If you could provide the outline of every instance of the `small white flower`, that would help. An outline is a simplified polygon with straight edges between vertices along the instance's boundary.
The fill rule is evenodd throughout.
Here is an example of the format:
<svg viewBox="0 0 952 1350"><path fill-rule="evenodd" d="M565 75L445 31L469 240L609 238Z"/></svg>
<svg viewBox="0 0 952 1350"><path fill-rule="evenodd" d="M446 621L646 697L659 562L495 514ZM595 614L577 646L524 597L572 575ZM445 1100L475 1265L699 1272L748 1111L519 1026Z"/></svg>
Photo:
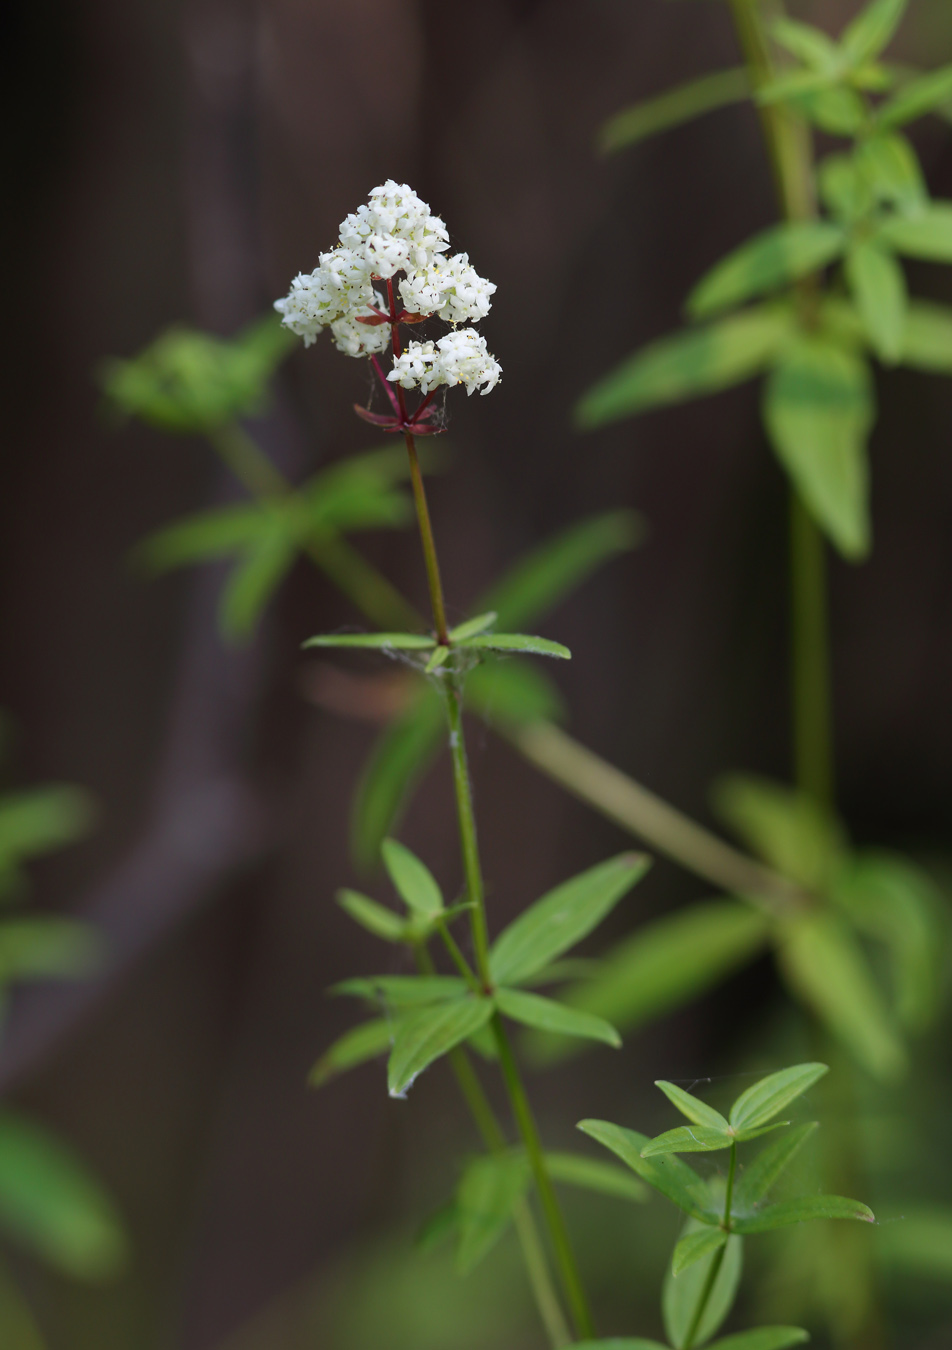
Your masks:
<svg viewBox="0 0 952 1350"><path fill-rule="evenodd" d="M388 180L385 184L372 190L369 202L347 216L340 228L340 242L361 254L379 277L387 280L398 270L426 268L435 255L449 249L448 231L440 218L432 214L428 205L407 185ZM389 237L388 247L381 242Z"/></svg>
<svg viewBox="0 0 952 1350"><path fill-rule="evenodd" d="M321 256L318 268L310 274L300 274L293 280L289 295L275 302L274 308L283 315L283 324L304 340L306 346L310 345L323 328L349 313L356 313L377 300L370 279L370 270L358 255L346 248L338 248Z"/></svg>
<svg viewBox="0 0 952 1350"><path fill-rule="evenodd" d="M361 310L347 313L330 325L331 332L337 349L350 356L368 356L382 353L389 348L391 341L391 330L389 324L370 324L359 322L360 318L373 316L373 310L366 306Z"/></svg>
<svg viewBox="0 0 952 1350"><path fill-rule="evenodd" d="M387 378L405 388L419 387L425 395L440 385L452 386L459 384L466 385L468 395L480 386L483 394L488 393L496 384L501 376L501 366L488 352L485 339L471 328L452 332L435 342L411 342L405 352L394 361L393 369Z"/></svg>
<svg viewBox="0 0 952 1350"><path fill-rule="evenodd" d="M409 273L400 283L400 293L404 304L411 313L435 314L448 323L476 322L485 317L491 306L491 297L497 288L494 284L481 277L470 264L468 255L464 253L445 258L439 257L426 269Z"/></svg>

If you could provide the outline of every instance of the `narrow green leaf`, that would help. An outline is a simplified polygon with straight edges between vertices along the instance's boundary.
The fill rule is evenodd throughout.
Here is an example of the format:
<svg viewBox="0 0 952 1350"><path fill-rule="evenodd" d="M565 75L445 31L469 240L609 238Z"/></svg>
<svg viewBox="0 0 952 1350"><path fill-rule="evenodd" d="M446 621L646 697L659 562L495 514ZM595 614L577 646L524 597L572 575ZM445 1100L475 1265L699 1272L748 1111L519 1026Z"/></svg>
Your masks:
<svg viewBox="0 0 952 1350"><path fill-rule="evenodd" d="M577 1128L614 1153L644 1181L665 1196L686 1213L704 1224L719 1225L720 1217L711 1207L710 1193L701 1177L675 1155L665 1155L653 1158L643 1158L642 1151L650 1141L647 1136L605 1121L589 1119L579 1122Z"/></svg>
<svg viewBox="0 0 952 1350"><path fill-rule="evenodd" d="M407 925L405 919L361 893L348 889L343 889L337 892L337 901L355 922L376 936L390 942L402 942L406 939Z"/></svg>
<svg viewBox="0 0 952 1350"><path fill-rule="evenodd" d="M952 202L940 201L925 206L913 215L897 215L880 222L878 236L887 246L907 256L942 263L952 262Z"/></svg>
<svg viewBox="0 0 952 1350"><path fill-rule="evenodd" d="M260 536L271 532L274 516L273 509L256 504L239 503L185 517L149 535L136 546L131 556L132 563L156 574L203 560L226 557L246 549Z"/></svg>
<svg viewBox="0 0 952 1350"><path fill-rule="evenodd" d="M490 725L517 727L542 719L558 722L565 720L565 705L559 692L551 680L537 664L515 658L500 662L494 661L479 664L467 676L464 693L466 708L481 717Z"/></svg>
<svg viewBox="0 0 952 1350"><path fill-rule="evenodd" d="M729 1312L736 1296L742 1268L742 1238L731 1236L723 1250L723 1256L716 1250L701 1258L675 1278L668 1268L662 1291L662 1310L665 1329L672 1345L678 1350L684 1345L714 1261L720 1261L720 1268L693 1341L693 1345L702 1346L717 1330ZM690 1223L685 1229L686 1235L693 1229Z"/></svg>
<svg viewBox="0 0 952 1350"><path fill-rule="evenodd" d="M400 526L409 522L413 514L411 501L404 491L396 486L409 476L409 463L403 446L387 447L348 457L321 470L298 489L295 495L303 535L332 531L343 532L361 529Z"/></svg>
<svg viewBox="0 0 952 1350"><path fill-rule="evenodd" d="M702 1125L693 1125L674 1128L650 1140L642 1151L643 1158L675 1153L716 1151L728 1148L735 1142L733 1134L725 1128Z"/></svg>
<svg viewBox="0 0 952 1350"><path fill-rule="evenodd" d="M337 1075L388 1052L391 1046L394 1033L393 1023L387 1018L369 1020L349 1030L330 1046L315 1063L308 1076L308 1086L320 1087Z"/></svg>
<svg viewBox="0 0 952 1350"><path fill-rule="evenodd" d="M733 1222L734 1231L743 1234L758 1233L807 1221L823 1219L848 1219L875 1223L875 1217L872 1211L861 1202L841 1197L820 1195L801 1197L771 1205L752 1216L738 1219Z"/></svg>
<svg viewBox="0 0 952 1350"><path fill-rule="evenodd" d="M771 443L811 515L846 557L857 560L868 552L870 539L866 439L875 417L873 389L866 364L857 354L827 337L805 337L790 346L774 369L766 386L764 416Z"/></svg>
<svg viewBox="0 0 952 1350"><path fill-rule="evenodd" d="M797 1327L779 1326L775 1327L762 1327L720 1338L709 1345L707 1350L784 1350L809 1341L810 1337L807 1331Z"/></svg>
<svg viewBox="0 0 952 1350"><path fill-rule="evenodd" d="M733 1104L730 1114L730 1124L736 1131L754 1129L766 1124L811 1087L828 1072L828 1066L817 1062L809 1062L790 1067L764 1077L741 1094Z"/></svg>
<svg viewBox="0 0 952 1350"><path fill-rule="evenodd" d="M40 1126L5 1111L0 1118L0 1224L14 1239L63 1272L82 1279L97 1280L112 1277L123 1267L129 1254L119 1215L108 1195L71 1150Z"/></svg>
<svg viewBox="0 0 952 1350"><path fill-rule="evenodd" d="M91 796L77 786L56 784L5 794L0 799L0 865L52 851L72 842L87 833L94 819L94 810Z"/></svg>
<svg viewBox="0 0 952 1350"><path fill-rule="evenodd" d="M640 544L645 536L646 526L643 517L634 511L623 509L601 513L574 523L521 558L481 599L480 605L497 612L500 623L509 628L535 622L585 581L605 561Z"/></svg>
<svg viewBox="0 0 952 1350"><path fill-rule="evenodd" d="M891 41L902 19L909 0L872 0L846 28L841 36L841 43L854 65L859 65L879 56Z"/></svg>
<svg viewBox="0 0 952 1350"><path fill-rule="evenodd" d="M572 1009L552 999L532 993L512 989L498 988L495 995L496 1004L503 1014L525 1025L554 1033L597 1040L617 1048L621 1046L621 1039L614 1027L599 1017Z"/></svg>
<svg viewBox="0 0 952 1350"><path fill-rule="evenodd" d="M422 861L407 848L396 840L388 838L383 841L381 850L384 864L394 886L409 908L427 918L432 918L443 910L444 904L441 890L432 874Z"/></svg>
<svg viewBox="0 0 952 1350"><path fill-rule="evenodd" d="M842 254L846 241L840 225L820 221L777 225L755 236L715 265L696 286L688 298L687 309L693 318L707 318L752 298L787 285L826 266Z"/></svg>
<svg viewBox="0 0 952 1350"><path fill-rule="evenodd" d="M871 346L882 361L890 365L898 362L904 349L904 334L908 305L908 296L903 270L891 253L872 240L860 240L851 245L845 260L845 272L848 284L864 323Z"/></svg>
<svg viewBox="0 0 952 1350"><path fill-rule="evenodd" d="M493 1003L489 998L467 997L408 1013L397 1022L388 1068L388 1092L393 1097L404 1097L417 1076L432 1063L480 1029L492 1017Z"/></svg>
<svg viewBox="0 0 952 1350"><path fill-rule="evenodd" d="M650 863L644 855L628 852L597 865L563 883L538 900L506 928L493 945L490 957L490 969L495 984L517 984L541 970L562 953L575 945L603 920L615 905L645 873Z"/></svg>
<svg viewBox="0 0 952 1350"><path fill-rule="evenodd" d="M809 70L797 70L779 75L759 86L756 93L756 102L761 105L771 105L783 102L793 103L801 109L803 100L807 97L828 91L833 83L838 78L836 70L830 69L821 71Z"/></svg>
<svg viewBox="0 0 952 1350"><path fill-rule="evenodd" d="M43 916L34 918L10 918L0 924L0 982L12 979L89 976L100 965L103 955L103 941L100 933L89 924L83 921L53 916Z"/></svg>
<svg viewBox="0 0 952 1350"><path fill-rule="evenodd" d="M783 1128L789 1127L791 1123L789 1120L781 1120L767 1125L737 1129L733 1131L736 1142L746 1142Z"/></svg>
<svg viewBox="0 0 952 1350"><path fill-rule="evenodd" d="M377 863L383 838L397 827L406 806L420 781L439 751L444 735L444 716L439 695L421 682L422 689L405 712L384 730L364 767L353 800L351 820L351 849L357 865L366 872ZM473 671L468 685L482 672Z"/></svg>
<svg viewBox="0 0 952 1350"><path fill-rule="evenodd" d="M745 67L738 67L703 77L681 85L659 96L628 108L610 118L601 128L598 137L598 149L605 155L679 125L707 112L742 101L750 94L749 76Z"/></svg>
<svg viewBox="0 0 952 1350"><path fill-rule="evenodd" d="M770 25L770 33L781 47L815 70L826 72L831 71L842 63L838 44L820 29L808 24L784 17L776 20Z"/></svg>
<svg viewBox="0 0 952 1350"><path fill-rule="evenodd" d="M905 1053L887 1012L862 950L845 924L834 914L806 915L787 926L785 939L777 951L781 971L792 992L806 1002L860 1063L877 1077L888 1081L897 1078L905 1066Z"/></svg>
<svg viewBox="0 0 952 1350"><path fill-rule="evenodd" d="M917 212L928 202L928 192L917 155L908 140L899 133L871 135L860 143L854 156L857 169L875 200L904 212Z"/></svg>
<svg viewBox="0 0 952 1350"><path fill-rule="evenodd" d="M462 648L506 652L518 652L564 659L571 659L571 651L562 644L540 637L521 634L482 634L461 641L457 645Z"/></svg>
<svg viewBox="0 0 952 1350"><path fill-rule="evenodd" d="M436 645L435 639L425 635L394 632L379 633L333 634L318 635L309 639L302 644L302 649L317 648L365 648L385 650L432 650Z"/></svg>
<svg viewBox="0 0 952 1350"><path fill-rule="evenodd" d="M597 977L574 985L560 995L571 1006L600 1015L625 1033L691 1000L749 961L765 947L771 928L765 917L751 906L728 900L713 900L688 907L643 926L612 949L600 963ZM543 1061L559 1058L574 1047L570 1042L541 1037L532 1041L533 1057Z"/></svg>
<svg viewBox="0 0 952 1350"><path fill-rule="evenodd" d="M222 593L219 610L219 621L222 633L228 640L241 640L250 636L265 607L293 564L297 549L296 543L282 522L276 521L270 531L261 533L243 554L230 573Z"/></svg>
<svg viewBox="0 0 952 1350"><path fill-rule="evenodd" d="M475 636L485 631L495 623L498 617L495 611L490 610L475 617L451 629L449 635L454 642L458 642L464 639Z"/></svg>
<svg viewBox="0 0 952 1350"><path fill-rule="evenodd" d="M753 1207L761 1204L774 1184L805 1142L817 1128L817 1122L807 1122L790 1130L762 1149L755 1159L740 1172L735 1192L736 1198L735 1213L742 1215Z"/></svg>
<svg viewBox="0 0 952 1350"><path fill-rule="evenodd" d="M893 1220L882 1223L878 1231L877 1249L882 1259L889 1266L907 1275L924 1276L939 1280L946 1288L952 1280L952 1208L945 1206L904 1206L901 1213Z"/></svg>
<svg viewBox="0 0 952 1350"><path fill-rule="evenodd" d="M722 1114L699 1099L676 1085L665 1080L656 1080L654 1085L659 1088L679 1111L695 1124L709 1126L723 1131L727 1129L728 1122Z"/></svg>
<svg viewBox="0 0 952 1350"><path fill-rule="evenodd" d="M590 389L576 406L576 424L580 430L591 430L654 407L684 402L749 380L769 367L791 330L792 316L784 309L765 306L734 315L701 329L690 329L652 343L633 354Z"/></svg>
<svg viewBox="0 0 952 1350"><path fill-rule="evenodd" d="M875 115L876 124L883 129L891 129L905 124L940 109L952 100L952 63L910 81L888 100L880 106Z"/></svg>
<svg viewBox="0 0 952 1350"><path fill-rule="evenodd" d="M362 998L372 1002L381 1002L395 1008L406 1008L426 1004L442 1003L457 998L466 991L466 984L460 977L437 975L353 977L337 983L328 990L330 994Z"/></svg>
<svg viewBox="0 0 952 1350"><path fill-rule="evenodd" d="M424 669L424 674L431 674L444 664L450 655L450 648L443 646L437 646L433 652Z"/></svg>
<svg viewBox="0 0 952 1350"><path fill-rule="evenodd" d="M467 1166L458 1188L456 1205L459 1227L459 1244L457 1254L457 1267L461 1274L467 1274L479 1264L503 1234L511 1221L513 1210L528 1190L531 1174L527 1159L521 1150L478 1157Z"/></svg>
<svg viewBox="0 0 952 1350"><path fill-rule="evenodd" d="M912 301L909 307L904 333L901 363L910 367L940 374L952 374L952 308L923 301Z"/></svg>
<svg viewBox="0 0 952 1350"><path fill-rule="evenodd" d="M841 86L835 86L805 92L794 102L799 113L821 130L835 136L854 137L862 133L866 123L867 113L865 100L853 89Z"/></svg>
<svg viewBox="0 0 952 1350"><path fill-rule="evenodd" d="M548 1171L554 1181L615 1198L642 1203L648 1199L650 1191L631 1172L608 1162L573 1153L547 1151L545 1155Z"/></svg>
<svg viewBox="0 0 952 1350"><path fill-rule="evenodd" d="M714 1252L727 1243L728 1233L717 1229L705 1228L701 1230L689 1233L679 1240L674 1250L671 1267L672 1274L675 1278L697 1261Z"/></svg>
<svg viewBox="0 0 952 1350"><path fill-rule="evenodd" d="M770 780L747 774L729 774L715 782L712 794L714 808L719 817L752 849L780 872L812 890L824 890L837 872L847 851L847 842L839 822L822 809L810 795Z"/></svg>
<svg viewBox="0 0 952 1350"><path fill-rule="evenodd" d="M836 153L824 157L818 168L818 184L821 201L833 215L850 224L860 221L870 213L875 204L876 196L866 174L862 171L856 154Z"/></svg>

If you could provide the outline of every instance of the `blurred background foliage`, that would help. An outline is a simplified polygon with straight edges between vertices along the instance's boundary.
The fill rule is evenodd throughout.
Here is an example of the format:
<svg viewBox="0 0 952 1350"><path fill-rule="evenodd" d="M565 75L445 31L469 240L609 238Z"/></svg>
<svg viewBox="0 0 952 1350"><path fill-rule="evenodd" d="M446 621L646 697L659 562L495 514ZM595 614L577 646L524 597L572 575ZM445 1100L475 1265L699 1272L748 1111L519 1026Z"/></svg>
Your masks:
<svg viewBox="0 0 952 1350"><path fill-rule="evenodd" d="M16 1350L155 1347L535 1347L541 1342L507 1238L463 1281L446 1249L412 1250L413 1234L454 1189L466 1125L440 1072L421 1079L408 1106L387 1101L378 1065L308 1094L304 1078L350 1016L322 987L380 962L379 947L331 902L335 890L369 869L393 815L399 769L425 752L436 762L405 809L403 833L453 895L459 879L432 707L407 722L407 676L302 657L299 641L395 604L390 585L425 603L398 458L348 411L369 396L363 364L291 349L265 311L296 271L311 268L345 212L388 175L414 183L498 288L487 335L506 372L495 398L456 408L431 484L453 622L508 599L576 653L565 671L505 675L472 708L503 733L539 712L712 828L711 786L729 767L788 781L784 478L765 452L755 393L744 388L579 437L572 406L620 357L677 328L685 296L721 255L776 218L756 114L717 88L718 112L605 159L620 108L739 61L726 9L705 0L599 0L491 0L478 15L433 3L188 0L173 6L92 0L71 12L18 5L6 83L12 312L3 524L3 700L23 731L14 782L83 781L99 803L98 827L82 844L37 863L31 917L12 910L0 930L2 976L85 973L85 980L32 981L14 993L0 1049L4 1155L55 1177L61 1137L104 1179L126 1221L134 1259L120 1272L117 1220L104 1218L101 1268L113 1281L89 1289L9 1248ZM890 1018L855 1014L816 1112L851 1129L838 1158L805 1157L800 1188L849 1157L882 1224L875 1290L884 1346L938 1350L952 1340L948 1057L947 960L931 986L918 977L948 920L929 880L949 875L952 462L947 449L952 384L897 370L877 380L880 418L871 442L875 550L862 566L835 565L832 596L839 805L853 848L782 791L736 775L716 791L718 814L781 872L791 854L838 861L836 903L848 917L854 885L919 894L909 925L868 922L903 1025L918 1034L903 1072ZM751 1072L816 1056L809 1025L777 991L760 918L664 860L618 910L600 944L656 941L636 958L658 983L617 981L628 1008L577 1000L635 1030L620 1053L600 1049L533 1082L549 1145L572 1148L582 1115L665 1128L651 1079L708 1079L729 1100ZM505 741L474 726L474 776L496 928L557 880L628 844L630 837L538 775ZM603 1329L661 1335L657 1292L678 1224L657 1205L625 1205L565 1192ZM849 1336L850 1302L869 1298L862 1272L849 1288L849 1234L809 1240L770 1239L744 1287L743 1316L812 1321L820 1345ZM11 886L34 851L75 837L86 809L69 789L7 797L0 819L0 874ZM914 68L952 59L952 19L943 0L913 0L894 57ZM489 588L563 531L575 561L558 586ZM714 916L723 954L702 928L676 949L705 950L704 970L674 998L658 972L675 933ZM933 196L952 198L952 136L934 119L911 130ZM849 0L802 1L790 10L836 33L857 9ZM918 263L909 270L917 296L952 303L949 271ZM356 544L386 581L352 581ZM809 992L837 1001L842 965ZM74 922L96 926L98 969ZM55 1224L34 1247L55 1259ZM47 1122L24 1142L21 1119Z"/></svg>

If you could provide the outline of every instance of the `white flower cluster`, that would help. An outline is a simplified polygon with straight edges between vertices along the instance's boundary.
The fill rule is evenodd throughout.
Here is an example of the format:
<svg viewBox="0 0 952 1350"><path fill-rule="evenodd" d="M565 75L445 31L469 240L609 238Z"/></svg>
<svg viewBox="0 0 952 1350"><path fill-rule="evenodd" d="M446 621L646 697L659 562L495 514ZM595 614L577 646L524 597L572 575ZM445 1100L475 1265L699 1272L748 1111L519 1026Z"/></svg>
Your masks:
<svg viewBox="0 0 952 1350"><path fill-rule="evenodd" d="M477 322L488 314L495 285L478 275L465 253L445 256L449 248L447 227L409 186L389 180L371 192L369 201L342 221L338 246L321 256L316 271L295 277L288 295L274 303L286 326L309 346L323 329L329 326L338 349L353 357L383 353L391 343L389 323L369 324L358 320L376 316L374 310L387 309L387 302L374 290L374 280L389 280L398 272L404 273L398 287L403 306L413 315L435 316L451 324ZM466 383L469 392L480 383L491 389L502 372L486 351L484 340L470 329L452 333L435 343L411 343L409 351L395 362L394 372L388 377L409 388L419 384L425 393L438 384ZM425 379L411 379L411 370L426 372Z"/></svg>
<svg viewBox="0 0 952 1350"><path fill-rule="evenodd" d="M452 332L435 342L411 342L405 352L394 361L394 368L387 378L407 388L419 387L425 395L440 385L465 384L468 395L482 385L481 393L486 394L495 386L501 375L501 365L488 353L485 339L474 330L470 328Z"/></svg>

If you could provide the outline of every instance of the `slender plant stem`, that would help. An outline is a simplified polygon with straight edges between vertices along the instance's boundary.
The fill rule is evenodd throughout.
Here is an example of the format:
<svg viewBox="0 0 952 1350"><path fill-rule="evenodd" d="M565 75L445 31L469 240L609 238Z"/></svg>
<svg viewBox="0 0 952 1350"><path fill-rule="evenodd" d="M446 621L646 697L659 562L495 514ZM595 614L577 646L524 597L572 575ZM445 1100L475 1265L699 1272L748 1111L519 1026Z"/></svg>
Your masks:
<svg viewBox="0 0 952 1350"><path fill-rule="evenodd" d="M796 493L791 493L791 580L792 584L791 627L794 758L797 785L829 811L834 807L834 771L832 747L832 710L825 546L820 532Z"/></svg>
<svg viewBox="0 0 952 1350"><path fill-rule="evenodd" d="M437 555L424 486L413 434L407 429L404 433L410 463L411 481L423 549L435 629L438 642L443 646L450 646L446 619L442 585Z"/></svg>
<svg viewBox="0 0 952 1350"><path fill-rule="evenodd" d="M700 1327L723 1264L727 1247L726 1241L716 1252L712 1260L683 1343L683 1350L692 1350ZM731 1147L722 1226L730 1239L731 1208L736 1167L736 1143L732 1143Z"/></svg>
<svg viewBox="0 0 952 1350"><path fill-rule="evenodd" d="M462 859L467 899L473 906L470 917L477 971L485 992L491 991L492 983L489 961L489 946L484 887L476 828L476 822L463 725L461 692L455 676L451 674L446 677L445 701L449 728L449 739Z"/></svg>
<svg viewBox="0 0 952 1350"><path fill-rule="evenodd" d="M211 429L207 433L208 439L236 477L252 496L260 500L280 500L289 493L289 483L254 441L238 423L231 422Z"/></svg>

